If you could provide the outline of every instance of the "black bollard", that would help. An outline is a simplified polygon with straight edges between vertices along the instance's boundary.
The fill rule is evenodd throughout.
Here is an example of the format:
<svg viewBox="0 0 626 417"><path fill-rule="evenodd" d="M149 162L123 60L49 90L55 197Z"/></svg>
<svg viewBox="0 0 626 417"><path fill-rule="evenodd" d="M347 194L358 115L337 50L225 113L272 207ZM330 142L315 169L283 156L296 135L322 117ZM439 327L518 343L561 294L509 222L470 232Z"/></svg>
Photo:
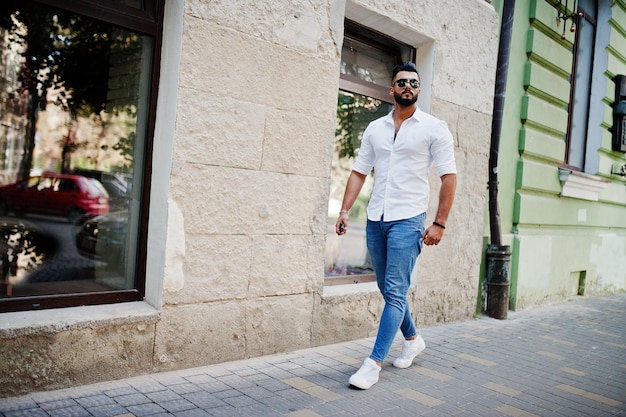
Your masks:
<svg viewBox="0 0 626 417"><path fill-rule="evenodd" d="M486 252L487 270L487 312L490 317L498 319L506 319L508 310L509 300L509 268L511 252L509 246L489 245Z"/></svg>

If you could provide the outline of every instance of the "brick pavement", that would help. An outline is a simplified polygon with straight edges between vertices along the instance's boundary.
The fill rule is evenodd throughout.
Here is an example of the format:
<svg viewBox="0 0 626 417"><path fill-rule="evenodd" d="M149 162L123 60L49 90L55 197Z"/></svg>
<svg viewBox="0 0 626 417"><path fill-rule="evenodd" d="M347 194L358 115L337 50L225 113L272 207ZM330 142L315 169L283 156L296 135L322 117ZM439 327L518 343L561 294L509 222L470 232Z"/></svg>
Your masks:
<svg viewBox="0 0 626 417"><path fill-rule="evenodd" d="M578 298L562 304L518 312L509 312L507 321L484 317L460 323L446 324L421 330L428 347L409 369L396 369L390 364L400 351L399 337L382 369L380 382L365 392L348 388L347 380L369 353L373 342L371 338L258 358L84 386L65 390L35 393L19 397L0 399L0 416L38 416L166 416L189 417L218 416L286 416L290 417L349 416L413 416L446 417L450 416L581 417L626 416L626 294L594 298Z"/></svg>

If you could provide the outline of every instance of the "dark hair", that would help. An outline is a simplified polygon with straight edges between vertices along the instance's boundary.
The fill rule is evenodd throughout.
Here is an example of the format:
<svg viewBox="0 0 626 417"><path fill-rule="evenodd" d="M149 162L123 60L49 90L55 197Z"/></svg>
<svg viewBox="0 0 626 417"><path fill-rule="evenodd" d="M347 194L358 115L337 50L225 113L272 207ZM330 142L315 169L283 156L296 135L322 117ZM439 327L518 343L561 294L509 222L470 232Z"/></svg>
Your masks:
<svg viewBox="0 0 626 417"><path fill-rule="evenodd" d="M398 73L402 71L408 71L415 72L419 77L419 73L417 69L415 64L412 62L405 62L400 64L395 67L394 68L392 72L392 81Z"/></svg>

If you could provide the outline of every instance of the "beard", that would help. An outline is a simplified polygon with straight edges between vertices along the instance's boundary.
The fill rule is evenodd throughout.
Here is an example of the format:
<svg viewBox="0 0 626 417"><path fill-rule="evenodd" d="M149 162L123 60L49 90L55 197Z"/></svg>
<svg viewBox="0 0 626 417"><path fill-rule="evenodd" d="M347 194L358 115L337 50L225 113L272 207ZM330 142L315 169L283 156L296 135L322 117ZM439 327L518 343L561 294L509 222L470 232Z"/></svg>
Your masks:
<svg viewBox="0 0 626 417"><path fill-rule="evenodd" d="M418 96L417 94L414 94L412 98L404 98L402 97L402 93L394 93L394 99L397 104L404 106L411 106L417 102Z"/></svg>

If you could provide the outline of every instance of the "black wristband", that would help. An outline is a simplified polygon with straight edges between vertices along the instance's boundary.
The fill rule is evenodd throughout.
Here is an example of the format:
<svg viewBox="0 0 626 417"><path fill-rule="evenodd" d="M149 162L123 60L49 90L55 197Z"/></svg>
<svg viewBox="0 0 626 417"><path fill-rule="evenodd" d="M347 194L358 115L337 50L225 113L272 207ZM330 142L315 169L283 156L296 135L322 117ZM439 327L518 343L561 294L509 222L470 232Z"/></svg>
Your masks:
<svg viewBox="0 0 626 417"><path fill-rule="evenodd" d="M437 222L433 222L433 225L435 225L443 229L445 229L447 228L443 225Z"/></svg>

